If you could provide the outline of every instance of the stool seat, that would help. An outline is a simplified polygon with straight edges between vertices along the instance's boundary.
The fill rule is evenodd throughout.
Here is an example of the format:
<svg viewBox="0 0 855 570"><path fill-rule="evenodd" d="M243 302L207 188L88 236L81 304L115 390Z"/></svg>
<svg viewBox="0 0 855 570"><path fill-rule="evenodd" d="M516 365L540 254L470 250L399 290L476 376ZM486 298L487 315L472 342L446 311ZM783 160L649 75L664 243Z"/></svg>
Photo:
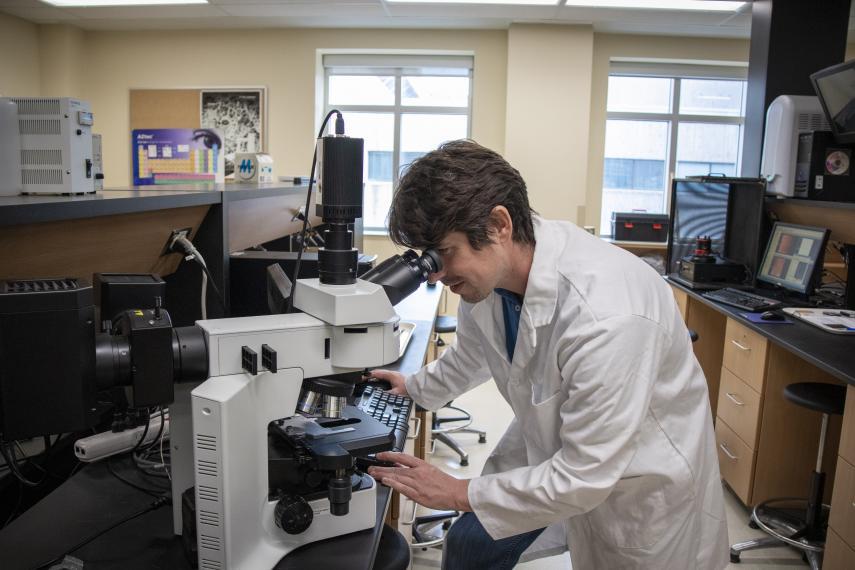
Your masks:
<svg viewBox="0 0 855 570"><path fill-rule="evenodd" d="M410 557L410 545L402 534L388 525L384 525L378 546L376 555L372 570L405 570L409 567Z"/></svg>
<svg viewBox="0 0 855 570"><path fill-rule="evenodd" d="M440 315L436 317L434 329L436 333L452 333L456 332L457 320L455 316Z"/></svg>
<svg viewBox="0 0 855 570"><path fill-rule="evenodd" d="M790 384L784 388L784 394L787 399L796 404L826 414L842 415L844 410L846 391L846 387L842 385L823 383L806 382Z"/></svg>

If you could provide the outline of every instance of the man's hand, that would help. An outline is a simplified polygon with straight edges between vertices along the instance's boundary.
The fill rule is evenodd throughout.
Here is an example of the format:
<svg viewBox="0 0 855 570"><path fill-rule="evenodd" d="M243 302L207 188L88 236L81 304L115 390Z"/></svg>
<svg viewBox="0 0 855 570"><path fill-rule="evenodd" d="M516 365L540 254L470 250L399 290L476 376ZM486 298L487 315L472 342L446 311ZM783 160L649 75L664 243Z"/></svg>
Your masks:
<svg viewBox="0 0 855 570"><path fill-rule="evenodd" d="M405 384L405 376L399 372L380 369L375 369L370 372L372 377L389 382L390 386L389 390L392 394L408 396L407 390Z"/></svg>
<svg viewBox="0 0 855 570"><path fill-rule="evenodd" d="M468 498L469 479L458 479L445 473L421 459L403 453L385 452L375 455L380 460L395 463L396 467L371 467L368 471L371 476L421 505L431 509L444 510L472 511Z"/></svg>

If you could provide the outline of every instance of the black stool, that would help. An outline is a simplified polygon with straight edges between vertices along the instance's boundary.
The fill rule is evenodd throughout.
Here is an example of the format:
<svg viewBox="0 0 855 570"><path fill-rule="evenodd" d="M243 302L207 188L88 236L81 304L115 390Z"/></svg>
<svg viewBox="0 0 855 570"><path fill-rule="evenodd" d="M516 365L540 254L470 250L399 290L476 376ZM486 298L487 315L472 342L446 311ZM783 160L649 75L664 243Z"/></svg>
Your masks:
<svg viewBox="0 0 855 570"><path fill-rule="evenodd" d="M460 413L462 415L450 417L440 417L434 412L431 428L431 434L433 441L441 441L460 456L460 466L468 466L468 455L457 442L448 434L453 433L473 433L479 436L478 443L486 443L486 432L479 430L470 427L473 421L470 413L459 407L453 406L451 401L442 409L450 409ZM457 321L455 316L439 315L435 320L434 330L437 334L436 346L440 347L446 344L439 335L456 332ZM441 425L449 423L454 424L465 422L460 425L454 425L445 427Z"/></svg>
<svg viewBox="0 0 855 570"><path fill-rule="evenodd" d="M425 551L428 548L442 545L444 541L446 532L450 527L452 523L460 514L458 511L439 511L426 515L415 517L412 524L412 541L411 548L420 548ZM438 533L436 534L430 532L435 529Z"/></svg>
<svg viewBox="0 0 855 570"><path fill-rule="evenodd" d="M402 534L388 525L384 525L378 546L372 570L408 570L410 562L410 546Z"/></svg>
<svg viewBox="0 0 855 570"><path fill-rule="evenodd" d="M442 334L455 333L457 322L456 317L445 315L438 315L435 321L434 330L437 335ZM446 344L441 337L437 336L436 346L445 346Z"/></svg>
<svg viewBox="0 0 855 570"><path fill-rule="evenodd" d="M813 570L817 570L821 567L825 541L829 507L822 504L825 476L821 469L829 414L843 415L846 389L841 385L821 383L796 383L786 386L784 396L793 403L822 413L822 422L816 466L812 475L810 493L807 499L789 498L770 499L756 505L752 511L751 523L771 536L735 544L730 549L731 562L738 563L742 552L755 549L777 547L789 545L801 551Z"/></svg>

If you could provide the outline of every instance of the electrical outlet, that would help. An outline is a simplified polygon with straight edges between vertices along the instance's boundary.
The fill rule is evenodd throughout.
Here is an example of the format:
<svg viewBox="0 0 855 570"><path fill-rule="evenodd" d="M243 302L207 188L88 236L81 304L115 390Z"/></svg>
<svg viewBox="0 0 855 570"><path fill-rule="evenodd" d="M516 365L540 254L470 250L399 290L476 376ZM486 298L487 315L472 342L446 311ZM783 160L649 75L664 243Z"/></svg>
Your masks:
<svg viewBox="0 0 855 570"><path fill-rule="evenodd" d="M177 239L183 236L189 239L192 229L189 227L179 229L173 229L160 254L162 256L174 253L181 253L181 251L174 248L174 246Z"/></svg>

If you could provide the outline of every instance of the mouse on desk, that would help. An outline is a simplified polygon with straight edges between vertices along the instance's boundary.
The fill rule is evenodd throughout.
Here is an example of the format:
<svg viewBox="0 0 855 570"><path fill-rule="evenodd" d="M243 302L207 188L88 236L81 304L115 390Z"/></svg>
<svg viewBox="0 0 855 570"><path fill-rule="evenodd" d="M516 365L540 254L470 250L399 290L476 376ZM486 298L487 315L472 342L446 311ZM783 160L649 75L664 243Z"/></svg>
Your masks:
<svg viewBox="0 0 855 570"><path fill-rule="evenodd" d="M760 319L766 321L781 321L785 320L785 317L773 311L767 311L760 314Z"/></svg>

